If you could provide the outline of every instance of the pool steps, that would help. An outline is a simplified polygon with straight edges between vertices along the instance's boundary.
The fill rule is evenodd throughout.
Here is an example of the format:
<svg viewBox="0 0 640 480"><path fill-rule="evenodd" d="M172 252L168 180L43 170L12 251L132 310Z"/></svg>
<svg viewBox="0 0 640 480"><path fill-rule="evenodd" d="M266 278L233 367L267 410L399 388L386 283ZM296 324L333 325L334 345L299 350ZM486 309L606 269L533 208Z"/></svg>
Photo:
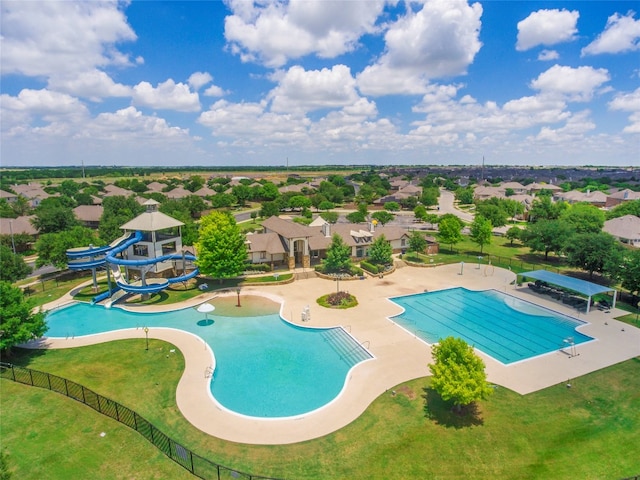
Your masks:
<svg viewBox="0 0 640 480"><path fill-rule="evenodd" d="M339 354L341 359L347 360L353 365L365 360L373 358L372 356L362 344L358 344L349 333L341 327L335 327L337 328L327 329L322 332L323 339L333 347Z"/></svg>

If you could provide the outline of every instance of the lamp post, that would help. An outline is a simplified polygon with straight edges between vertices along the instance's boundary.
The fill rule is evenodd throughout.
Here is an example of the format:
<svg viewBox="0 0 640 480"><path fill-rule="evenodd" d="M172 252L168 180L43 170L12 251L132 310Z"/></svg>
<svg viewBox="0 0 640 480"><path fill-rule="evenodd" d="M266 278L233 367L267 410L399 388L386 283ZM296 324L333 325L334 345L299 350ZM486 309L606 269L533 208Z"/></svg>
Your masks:
<svg viewBox="0 0 640 480"><path fill-rule="evenodd" d="M149 347L148 336L149 329L146 325L143 329L145 334L146 340L146 349L148 352Z"/></svg>
<svg viewBox="0 0 640 480"><path fill-rule="evenodd" d="M340 289L339 288L339 278L340 277L336 276L337 289L337 293L339 293Z"/></svg>
<svg viewBox="0 0 640 480"><path fill-rule="evenodd" d="M16 254L16 250L15 245L14 236L12 227L13 219L10 219L9 221L10 233L11 237L12 249L14 255Z"/></svg>
<svg viewBox="0 0 640 480"><path fill-rule="evenodd" d="M478 258L478 262L477 269L480 269L480 262L481 262L483 257L481 256L476 257Z"/></svg>
<svg viewBox="0 0 640 480"><path fill-rule="evenodd" d="M237 298L237 307L241 307L240 300L240 294L241 290L240 287L238 287L236 288Z"/></svg>
<svg viewBox="0 0 640 480"><path fill-rule="evenodd" d="M464 263L464 261L461 261L460 266L460 275L463 275Z"/></svg>

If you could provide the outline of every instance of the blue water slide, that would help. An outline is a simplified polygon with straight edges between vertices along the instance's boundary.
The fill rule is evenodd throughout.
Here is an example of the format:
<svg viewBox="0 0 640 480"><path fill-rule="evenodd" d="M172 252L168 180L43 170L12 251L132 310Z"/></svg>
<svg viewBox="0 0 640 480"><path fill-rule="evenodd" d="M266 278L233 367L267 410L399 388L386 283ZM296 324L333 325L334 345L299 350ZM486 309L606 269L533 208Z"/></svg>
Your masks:
<svg viewBox="0 0 640 480"><path fill-rule="evenodd" d="M108 290L96 296L92 299L92 303L97 303L106 299L120 290L120 286L113 287L110 291Z"/></svg>
<svg viewBox="0 0 640 480"><path fill-rule="evenodd" d="M68 268L71 270L82 270L103 267L107 258L102 256L114 252L120 253L133 244L139 242L142 238L142 232L135 232L129 235L124 235L110 244L105 246L99 247L75 248L66 251L67 258L75 261L68 262ZM89 257L89 259L83 260L75 260L76 259L81 259Z"/></svg>
<svg viewBox="0 0 640 480"><path fill-rule="evenodd" d="M150 265L170 260L179 260L183 259L191 261L195 261L196 257L190 254L185 254L185 255L173 253L153 258L143 259L135 259L131 260L118 258L113 255L118 253L115 249L106 256L106 260L110 263L122 266L141 266Z"/></svg>

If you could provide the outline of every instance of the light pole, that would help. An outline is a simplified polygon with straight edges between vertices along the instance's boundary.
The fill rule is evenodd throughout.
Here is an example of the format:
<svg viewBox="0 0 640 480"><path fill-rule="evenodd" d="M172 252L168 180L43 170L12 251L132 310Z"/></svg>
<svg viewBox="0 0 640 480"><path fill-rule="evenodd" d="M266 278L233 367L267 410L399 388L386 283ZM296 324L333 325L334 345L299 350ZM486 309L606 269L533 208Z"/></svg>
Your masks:
<svg viewBox="0 0 640 480"><path fill-rule="evenodd" d="M12 246L12 250L14 255L16 254L16 250L15 245L14 236L12 227L13 219L10 219L9 221L11 240Z"/></svg>
<svg viewBox="0 0 640 480"><path fill-rule="evenodd" d="M237 299L237 307L241 307L240 300L240 294L241 290L239 286L237 289L236 287Z"/></svg>
<svg viewBox="0 0 640 480"><path fill-rule="evenodd" d="M478 258L478 262L477 269L480 269L480 262L481 262L483 257L481 256L476 257Z"/></svg>
<svg viewBox="0 0 640 480"><path fill-rule="evenodd" d="M146 325L143 329L145 333L146 341L146 349L148 352L149 347L148 336L149 329Z"/></svg>
<svg viewBox="0 0 640 480"><path fill-rule="evenodd" d="M464 261L461 261L460 266L460 275L463 275L464 263Z"/></svg>

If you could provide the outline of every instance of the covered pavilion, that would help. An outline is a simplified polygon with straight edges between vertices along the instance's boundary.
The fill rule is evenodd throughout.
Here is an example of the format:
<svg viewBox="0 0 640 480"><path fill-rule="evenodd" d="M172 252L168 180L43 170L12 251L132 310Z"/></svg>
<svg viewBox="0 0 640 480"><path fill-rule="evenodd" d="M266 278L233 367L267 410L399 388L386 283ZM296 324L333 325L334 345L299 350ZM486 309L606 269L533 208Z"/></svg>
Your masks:
<svg viewBox="0 0 640 480"><path fill-rule="evenodd" d="M586 313L589 313L592 301L592 296L600 293L613 292L613 297L612 308L615 307L617 291L613 288L604 286L591 282L544 270L536 270L517 274L522 277L535 279L549 284L558 286L571 291L579 293L588 297Z"/></svg>

